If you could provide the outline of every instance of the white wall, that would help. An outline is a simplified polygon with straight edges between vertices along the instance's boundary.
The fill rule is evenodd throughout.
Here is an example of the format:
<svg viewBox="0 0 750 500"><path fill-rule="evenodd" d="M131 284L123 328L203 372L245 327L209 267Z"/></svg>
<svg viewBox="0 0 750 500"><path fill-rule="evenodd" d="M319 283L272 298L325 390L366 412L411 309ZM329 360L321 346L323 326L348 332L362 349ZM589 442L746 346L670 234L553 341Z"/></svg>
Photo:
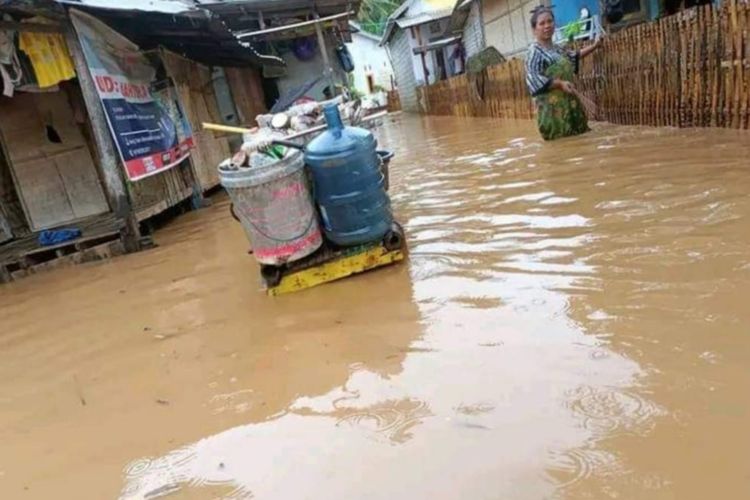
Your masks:
<svg viewBox="0 0 750 500"><path fill-rule="evenodd" d="M315 76L323 73L324 67L322 55L318 47L316 55L309 61L300 61L291 51L282 55L287 65L287 72L285 76L277 79L277 83L280 95L283 96L289 91L301 85ZM336 85L342 85L346 80L345 73L342 71L335 52L335 43L330 37L326 36L326 41L328 56L329 60L334 71L334 80ZM322 100L324 96L322 91L329 84L325 77L309 91L306 95L317 100Z"/></svg>
<svg viewBox="0 0 750 500"><path fill-rule="evenodd" d="M493 46L507 57L523 55L527 47L533 41L533 37L530 25L530 11L539 4L539 0L482 0L482 14L484 25L485 46Z"/></svg>
<svg viewBox="0 0 750 500"><path fill-rule="evenodd" d="M463 41L467 59L480 51L484 48L483 30L481 16L481 4L479 0L472 2L464 27L463 34Z"/></svg>
<svg viewBox="0 0 750 500"><path fill-rule="evenodd" d="M391 85L391 79L393 72L385 47L379 47L379 40L360 33L354 33L352 36L352 43L346 44L353 59L355 68L353 72L354 85L356 89L366 95L370 94L367 82L367 76L372 75L375 84L380 86L387 90L392 90Z"/></svg>

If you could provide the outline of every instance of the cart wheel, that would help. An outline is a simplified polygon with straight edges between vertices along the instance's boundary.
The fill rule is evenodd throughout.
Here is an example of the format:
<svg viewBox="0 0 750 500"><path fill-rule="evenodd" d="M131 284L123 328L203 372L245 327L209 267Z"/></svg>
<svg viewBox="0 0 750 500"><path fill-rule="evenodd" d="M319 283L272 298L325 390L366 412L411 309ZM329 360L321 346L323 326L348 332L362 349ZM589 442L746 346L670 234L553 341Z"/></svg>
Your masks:
<svg viewBox="0 0 750 500"><path fill-rule="evenodd" d="M277 286L280 282L282 278L282 268L277 266L263 265L261 268L261 275L267 287L271 288Z"/></svg>
<svg viewBox="0 0 750 500"><path fill-rule="evenodd" d="M235 208L233 203L231 203L230 206L230 212L233 218L238 222L240 222L240 220L235 211Z"/></svg>
<svg viewBox="0 0 750 500"><path fill-rule="evenodd" d="M383 244L385 248L389 251L393 251L402 249L405 244L405 239L404 235L403 230L399 224L394 222L391 229L386 234L383 239Z"/></svg>

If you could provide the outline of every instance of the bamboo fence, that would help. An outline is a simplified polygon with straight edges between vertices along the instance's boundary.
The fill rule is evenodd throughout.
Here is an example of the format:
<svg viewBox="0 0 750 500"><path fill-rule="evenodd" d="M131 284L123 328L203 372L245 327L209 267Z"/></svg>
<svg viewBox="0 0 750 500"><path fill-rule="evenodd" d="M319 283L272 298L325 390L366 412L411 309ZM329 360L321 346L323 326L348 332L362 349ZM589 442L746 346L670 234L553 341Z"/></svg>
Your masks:
<svg viewBox="0 0 750 500"><path fill-rule="evenodd" d="M576 85L583 94L598 104L600 118L614 123L657 126L750 128L750 4L745 0L725 0L720 8L709 5L698 7L649 23L640 24L607 37L602 48L582 62ZM420 108L426 114L512 118L533 118L534 106L526 88L523 61L515 59L485 70L478 75L462 75L418 89Z"/></svg>

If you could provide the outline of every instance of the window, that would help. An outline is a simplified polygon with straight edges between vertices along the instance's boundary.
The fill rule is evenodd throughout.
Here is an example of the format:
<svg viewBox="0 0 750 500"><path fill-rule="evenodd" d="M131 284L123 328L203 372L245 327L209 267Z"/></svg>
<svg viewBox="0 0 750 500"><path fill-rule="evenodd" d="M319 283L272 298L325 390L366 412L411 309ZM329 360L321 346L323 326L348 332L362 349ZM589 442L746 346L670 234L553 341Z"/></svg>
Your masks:
<svg viewBox="0 0 750 500"><path fill-rule="evenodd" d="M367 83L368 93L374 93L374 87L375 87L373 75L371 74L367 74L366 77Z"/></svg>
<svg viewBox="0 0 750 500"><path fill-rule="evenodd" d="M440 34L442 31L440 22L434 22L429 24L429 30L430 34Z"/></svg>

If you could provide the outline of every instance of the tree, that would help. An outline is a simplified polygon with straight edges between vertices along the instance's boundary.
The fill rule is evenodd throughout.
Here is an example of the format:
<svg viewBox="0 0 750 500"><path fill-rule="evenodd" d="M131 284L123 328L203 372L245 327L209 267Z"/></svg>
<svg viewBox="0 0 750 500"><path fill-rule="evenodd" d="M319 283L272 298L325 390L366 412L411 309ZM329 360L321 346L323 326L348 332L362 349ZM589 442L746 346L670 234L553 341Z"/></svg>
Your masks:
<svg viewBox="0 0 750 500"><path fill-rule="evenodd" d="M402 4L404 0L362 0L358 15L358 22L364 31L380 36L382 35L385 29L387 18Z"/></svg>

